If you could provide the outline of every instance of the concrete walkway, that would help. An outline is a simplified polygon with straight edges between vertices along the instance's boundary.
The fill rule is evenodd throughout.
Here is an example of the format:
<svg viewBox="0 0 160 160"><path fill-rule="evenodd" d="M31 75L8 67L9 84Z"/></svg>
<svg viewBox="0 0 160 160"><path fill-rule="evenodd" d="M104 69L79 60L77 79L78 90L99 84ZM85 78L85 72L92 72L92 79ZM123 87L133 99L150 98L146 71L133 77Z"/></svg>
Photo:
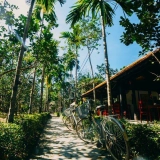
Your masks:
<svg viewBox="0 0 160 160"><path fill-rule="evenodd" d="M75 131L69 131L65 125L63 123L61 118L52 116L52 117L48 122L43 134L42 134L39 142L39 146L37 146L35 150L35 154L29 159L32 160L66 160L70 159L77 160L113 160L112 158L106 150L102 150L97 148L94 144L87 144L78 138L78 137Z"/></svg>

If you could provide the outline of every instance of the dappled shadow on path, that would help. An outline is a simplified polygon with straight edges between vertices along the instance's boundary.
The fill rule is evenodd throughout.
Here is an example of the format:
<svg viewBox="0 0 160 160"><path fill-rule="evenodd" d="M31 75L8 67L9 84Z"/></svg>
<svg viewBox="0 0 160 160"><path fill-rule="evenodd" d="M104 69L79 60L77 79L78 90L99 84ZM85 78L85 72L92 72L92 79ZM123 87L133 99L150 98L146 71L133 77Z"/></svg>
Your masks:
<svg viewBox="0 0 160 160"><path fill-rule="evenodd" d="M73 132L69 131L65 126L62 121L61 118L52 116L52 119L50 119L43 133L40 138L39 144L35 149L34 155L31 156L30 160L36 160L34 159L41 160L65 160L69 159L80 160L112 160L111 156L110 156L106 150L101 150L97 148L96 148L94 144L87 144L79 139L75 131Z"/></svg>

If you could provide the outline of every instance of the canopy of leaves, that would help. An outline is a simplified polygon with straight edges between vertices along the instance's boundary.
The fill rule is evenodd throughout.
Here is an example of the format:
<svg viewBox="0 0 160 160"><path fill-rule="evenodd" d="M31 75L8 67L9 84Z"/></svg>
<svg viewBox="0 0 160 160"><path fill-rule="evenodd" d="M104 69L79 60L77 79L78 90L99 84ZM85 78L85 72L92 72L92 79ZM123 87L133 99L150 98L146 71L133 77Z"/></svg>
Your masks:
<svg viewBox="0 0 160 160"><path fill-rule="evenodd" d="M105 65L103 62L101 65L97 65L97 67L98 73L95 73L96 77L100 77L99 78L104 80L106 75L105 69ZM114 69L109 67L110 76L112 76L116 74L117 72L118 74L118 69Z"/></svg>
<svg viewBox="0 0 160 160"><path fill-rule="evenodd" d="M110 1L106 0L78 0L71 8L71 10L67 16L66 21L67 23L71 23L71 26L75 26L73 25L78 22L81 19L89 15L92 15L92 18L95 18L100 16L100 13L103 18L105 25L112 26L113 24L113 17L115 13L115 11L118 5L129 15L133 14L132 13L132 9L130 7L131 3L130 0L129 1L117 0Z"/></svg>
<svg viewBox="0 0 160 160"><path fill-rule="evenodd" d="M135 42L141 46L142 48L142 52L141 50L140 54L143 54L156 48L160 47L160 20L160 5L159 0L136 0L132 0L132 6L131 6L134 13L138 18L138 23L133 23L127 18L121 17L120 25L122 25L125 29L125 31L122 36L121 41L122 42L127 45L129 45Z"/></svg>
<svg viewBox="0 0 160 160"><path fill-rule="evenodd" d="M83 92L84 93L89 90L92 89L93 89L93 81L95 84L95 86L102 82L103 80L98 77L92 78L91 74L88 72L87 73L81 74L79 74L78 79L78 84L79 92L81 92L80 96Z"/></svg>

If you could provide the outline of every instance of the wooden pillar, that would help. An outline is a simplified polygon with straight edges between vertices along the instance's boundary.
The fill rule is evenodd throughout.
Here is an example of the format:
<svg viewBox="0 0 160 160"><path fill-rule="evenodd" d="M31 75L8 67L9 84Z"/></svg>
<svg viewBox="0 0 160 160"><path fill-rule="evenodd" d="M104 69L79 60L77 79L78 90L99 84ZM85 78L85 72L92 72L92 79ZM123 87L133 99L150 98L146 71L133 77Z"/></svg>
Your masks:
<svg viewBox="0 0 160 160"><path fill-rule="evenodd" d="M119 90L120 96L119 94L120 100L120 105L121 109L120 107L121 111L121 116L123 116L123 114L126 109L127 102L126 101L126 94L125 89L123 85L124 84L120 84L119 86Z"/></svg>
<svg viewBox="0 0 160 160"><path fill-rule="evenodd" d="M137 119L137 118L139 115L139 111L136 101L137 103L136 96L135 85L133 81L131 82L132 94L132 100L131 113L131 119Z"/></svg>
<svg viewBox="0 0 160 160"><path fill-rule="evenodd" d="M138 110L136 102L136 93L134 88L132 88L132 104L131 108L132 106L131 111L131 119L135 119L135 114L137 118L138 114Z"/></svg>

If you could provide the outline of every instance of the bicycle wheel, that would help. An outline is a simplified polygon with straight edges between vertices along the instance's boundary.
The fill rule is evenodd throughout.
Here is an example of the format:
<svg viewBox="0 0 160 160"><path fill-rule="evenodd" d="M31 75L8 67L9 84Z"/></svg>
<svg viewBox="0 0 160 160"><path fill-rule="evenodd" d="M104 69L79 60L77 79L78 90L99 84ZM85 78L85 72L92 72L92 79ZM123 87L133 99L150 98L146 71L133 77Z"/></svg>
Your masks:
<svg viewBox="0 0 160 160"><path fill-rule="evenodd" d="M70 116L66 118L64 123L68 129L72 131L72 129L73 131L75 127L74 124L75 124L74 121L71 116Z"/></svg>
<svg viewBox="0 0 160 160"><path fill-rule="evenodd" d="M94 143L96 140L96 132L97 134L96 128L92 121L93 120L91 120L88 118L84 118L82 119L77 123L76 130L78 137L85 142L90 143Z"/></svg>
<svg viewBox="0 0 160 160"><path fill-rule="evenodd" d="M129 147L127 135L121 124L115 118L111 117L107 117L102 121L103 135L104 133L106 147L107 149L115 160L128 160L129 158Z"/></svg>

